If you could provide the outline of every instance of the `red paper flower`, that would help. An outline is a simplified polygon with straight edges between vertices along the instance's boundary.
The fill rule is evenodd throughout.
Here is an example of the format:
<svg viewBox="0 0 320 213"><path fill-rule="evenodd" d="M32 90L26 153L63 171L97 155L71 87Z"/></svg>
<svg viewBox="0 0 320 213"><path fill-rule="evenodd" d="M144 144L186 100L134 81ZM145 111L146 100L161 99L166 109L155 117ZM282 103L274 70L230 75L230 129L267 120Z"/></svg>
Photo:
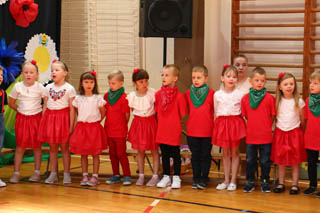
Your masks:
<svg viewBox="0 0 320 213"><path fill-rule="evenodd" d="M285 74L286 73L281 72L283 73L279 73L278 78L278 79L282 78Z"/></svg>
<svg viewBox="0 0 320 213"><path fill-rule="evenodd" d="M12 16L15 20L17 25L25 28L29 26L29 24L35 20L38 14L38 4L34 3L34 0L10 0L10 7L9 9Z"/></svg>
<svg viewBox="0 0 320 213"><path fill-rule="evenodd" d="M229 67L229 64L225 64L223 67L223 69L227 69L225 68Z"/></svg>
<svg viewBox="0 0 320 213"><path fill-rule="evenodd" d="M133 74L140 71L140 69L136 68L135 70L134 68Z"/></svg>
<svg viewBox="0 0 320 213"><path fill-rule="evenodd" d="M96 77L97 74L96 73L93 69L90 73Z"/></svg>
<svg viewBox="0 0 320 213"><path fill-rule="evenodd" d="M31 62L34 66L35 64L36 66L37 62L36 60L32 60Z"/></svg>
<svg viewBox="0 0 320 213"><path fill-rule="evenodd" d="M51 62L53 63L57 62L57 59L55 59Z"/></svg>

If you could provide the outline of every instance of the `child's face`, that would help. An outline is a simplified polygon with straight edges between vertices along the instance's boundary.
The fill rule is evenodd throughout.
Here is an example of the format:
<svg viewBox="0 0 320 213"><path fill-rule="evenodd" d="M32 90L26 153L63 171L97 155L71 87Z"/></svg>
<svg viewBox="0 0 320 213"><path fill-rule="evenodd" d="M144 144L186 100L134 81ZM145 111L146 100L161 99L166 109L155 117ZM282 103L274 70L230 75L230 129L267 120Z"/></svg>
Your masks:
<svg viewBox="0 0 320 213"><path fill-rule="evenodd" d="M4 71L0 70L0 86L2 84L3 80L3 72Z"/></svg>
<svg viewBox="0 0 320 213"><path fill-rule="evenodd" d="M224 76L221 77L221 81L224 83L224 87L227 88L234 88L237 82L237 78L236 74L232 71L228 71L226 72L225 72Z"/></svg>
<svg viewBox="0 0 320 213"><path fill-rule="evenodd" d="M172 70L169 68L167 69L163 69L161 76L162 78L162 85L165 86L174 86L176 82L178 79L178 77L174 75Z"/></svg>
<svg viewBox="0 0 320 213"><path fill-rule="evenodd" d="M202 86L207 83L208 79L208 77L204 76L204 73L202 72L192 72L192 84L197 88Z"/></svg>
<svg viewBox="0 0 320 213"><path fill-rule="evenodd" d="M248 63L246 59L242 57L239 57L235 59L234 62L233 66L237 68L238 72L238 76L240 80L241 79L245 77L247 73L248 67Z"/></svg>
<svg viewBox="0 0 320 213"><path fill-rule="evenodd" d="M39 74L36 69L34 65L28 64L24 66L22 70L22 75L24 80L24 84L28 86L32 86L35 82L39 75Z"/></svg>
<svg viewBox="0 0 320 213"><path fill-rule="evenodd" d="M266 81L266 76L264 75L262 75L258 73L256 73L256 75L255 73L251 79L250 77L250 82L252 86L253 89L256 90L261 90L265 87Z"/></svg>
<svg viewBox="0 0 320 213"><path fill-rule="evenodd" d="M135 86L138 92L138 93L143 94L145 94L147 92L148 86L148 79L141 79L135 82L134 83Z"/></svg>
<svg viewBox="0 0 320 213"><path fill-rule="evenodd" d="M108 81L109 87L111 91L116 91L120 89L123 85L124 83L123 81L119 81L116 77L112 77L114 78L108 79Z"/></svg>
<svg viewBox="0 0 320 213"><path fill-rule="evenodd" d="M95 84L94 80L92 79L84 79L83 81L82 79L81 85L83 88L86 96L87 95L92 95L92 92L94 88Z"/></svg>
<svg viewBox="0 0 320 213"><path fill-rule="evenodd" d="M282 92L284 97L289 98L290 98L294 95L293 94L295 87L295 85L294 78L289 78L284 80L280 83L279 88Z"/></svg>
<svg viewBox="0 0 320 213"><path fill-rule="evenodd" d="M310 93L315 94L320 94L320 83L319 79L310 79L310 83L309 87L310 89Z"/></svg>
<svg viewBox="0 0 320 213"><path fill-rule="evenodd" d="M51 76L52 80L57 84L64 82L67 75L67 71L66 71L58 64L54 64L52 65Z"/></svg>

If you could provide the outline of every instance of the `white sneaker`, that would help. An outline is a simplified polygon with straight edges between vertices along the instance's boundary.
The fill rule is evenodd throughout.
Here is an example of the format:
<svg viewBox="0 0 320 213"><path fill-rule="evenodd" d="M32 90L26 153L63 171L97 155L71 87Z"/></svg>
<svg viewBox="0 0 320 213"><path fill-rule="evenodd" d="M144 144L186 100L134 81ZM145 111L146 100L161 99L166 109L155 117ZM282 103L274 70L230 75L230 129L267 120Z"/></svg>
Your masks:
<svg viewBox="0 0 320 213"><path fill-rule="evenodd" d="M229 184L221 183L217 185L216 189L219 190L224 190L228 188Z"/></svg>
<svg viewBox="0 0 320 213"><path fill-rule="evenodd" d="M5 187L6 185L7 184L0 179L0 187Z"/></svg>
<svg viewBox="0 0 320 213"><path fill-rule="evenodd" d="M172 185L171 184L170 176L166 175L164 175L160 182L157 183L157 187L162 188Z"/></svg>
<svg viewBox="0 0 320 213"><path fill-rule="evenodd" d="M172 183L171 188L176 189L181 188L181 178L178 176L173 176L173 180Z"/></svg>
<svg viewBox="0 0 320 213"><path fill-rule="evenodd" d="M233 183L230 183L227 188L228 191L235 191L237 189L237 185Z"/></svg>

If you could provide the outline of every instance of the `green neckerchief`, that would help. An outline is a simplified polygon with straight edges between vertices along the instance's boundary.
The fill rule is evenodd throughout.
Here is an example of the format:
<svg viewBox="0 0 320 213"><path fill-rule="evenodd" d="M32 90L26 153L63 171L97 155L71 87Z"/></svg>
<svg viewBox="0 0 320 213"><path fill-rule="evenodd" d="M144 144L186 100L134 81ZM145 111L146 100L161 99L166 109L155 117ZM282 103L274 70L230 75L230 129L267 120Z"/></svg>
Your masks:
<svg viewBox="0 0 320 213"><path fill-rule="evenodd" d="M115 104L124 92L124 88L122 86L121 88L115 91L111 91L109 88L108 95L108 100L111 106Z"/></svg>
<svg viewBox="0 0 320 213"><path fill-rule="evenodd" d="M192 102L195 107L196 108L197 108L203 104L208 94L209 90L209 88L207 84L204 85L198 88L194 87L194 85L191 86L190 91L190 97Z"/></svg>
<svg viewBox="0 0 320 213"><path fill-rule="evenodd" d="M255 90L252 88L250 88L249 94L249 98L250 106L251 108L256 109L259 105L263 99L266 93L266 88L264 88L261 90Z"/></svg>
<svg viewBox="0 0 320 213"><path fill-rule="evenodd" d="M309 108L311 112L315 117L319 117L320 113L320 94L310 94L309 97L309 104L308 102Z"/></svg>

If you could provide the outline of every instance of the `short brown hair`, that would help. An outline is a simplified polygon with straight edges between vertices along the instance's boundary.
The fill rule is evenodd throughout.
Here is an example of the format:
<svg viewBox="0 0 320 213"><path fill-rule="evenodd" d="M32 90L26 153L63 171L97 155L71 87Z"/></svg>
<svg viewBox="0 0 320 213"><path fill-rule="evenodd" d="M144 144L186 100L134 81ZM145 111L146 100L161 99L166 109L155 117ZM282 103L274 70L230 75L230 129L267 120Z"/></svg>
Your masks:
<svg viewBox="0 0 320 213"><path fill-rule="evenodd" d="M315 71L311 74L310 79L315 79L320 81L320 71Z"/></svg>
<svg viewBox="0 0 320 213"><path fill-rule="evenodd" d="M113 70L113 71L109 73L108 78L109 81L110 79L114 78L119 81L123 81L122 82L124 81L124 76L122 71L118 70Z"/></svg>
<svg viewBox="0 0 320 213"><path fill-rule="evenodd" d="M250 78L253 78L255 74L264 75L266 76L266 71L261 67L255 67L252 71L250 75Z"/></svg>
<svg viewBox="0 0 320 213"><path fill-rule="evenodd" d="M177 65L173 64L169 64L167 65L166 65L162 68L165 69L171 69L173 71L173 75L179 77L180 69Z"/></svg>
<svg viewBox="0 0 320 213"><path fill-rule="evenodd" d="M197 72L204 73L202 74L206 77L208 77L208 70L206 66L202 65L198 65L198 66L193 67L192 72Z"/></svg>

